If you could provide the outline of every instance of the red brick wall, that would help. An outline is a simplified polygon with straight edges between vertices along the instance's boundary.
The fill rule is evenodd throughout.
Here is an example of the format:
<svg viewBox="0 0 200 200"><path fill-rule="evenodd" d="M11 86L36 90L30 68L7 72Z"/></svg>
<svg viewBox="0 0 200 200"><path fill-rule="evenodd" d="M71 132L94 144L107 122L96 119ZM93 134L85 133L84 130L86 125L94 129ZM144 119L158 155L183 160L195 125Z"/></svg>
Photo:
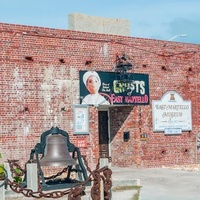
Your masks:
<svg viewBox="0 0 200 200"><path fill-rule="evenodd" d="M0 126L0 151L3 156L2 162L8 159L19 159L21 163L25 163L29 158L30 151L39 141L41 134L55 125L68 132L72 143L79 137L87 138L87 148L81 148L81 152L87 157L90 167L94 168L98 161L98 109L90 106L90 135L77 136L73 134L73 115L72 104L79 104L79 70L87 69L107 71L112 71L115 63L116 54L126 53L134 65L132 72L149 74L150 106L120 107L110 107L111 141L111 148L112 164L119 166L134 166L151 167L174 164L195 163L197 159L196 148L196 136L199 132L199 85L200 49L199 45L186 44L138 38L71 31L7 24L0 24L0 46L1 50L0 59L0 111L1 115ZM178 136L165 136L163 132L158 133L153 132L151 100L158 100L169 90L177 91L184 100L192 100L192 116L193 130ZM123 142L123 134L126 130L130 132L130 141ZM140 141L140 133L148 133L148 141ZM85 66L85 61L92 59L92 67ZM32 57L33 61L25 60L26 56ZM58 59L64 59L66 63L60 63ZM167 70L163 70L161 66L166 66ZM65 107L64 112L60 109Z"/></svg>

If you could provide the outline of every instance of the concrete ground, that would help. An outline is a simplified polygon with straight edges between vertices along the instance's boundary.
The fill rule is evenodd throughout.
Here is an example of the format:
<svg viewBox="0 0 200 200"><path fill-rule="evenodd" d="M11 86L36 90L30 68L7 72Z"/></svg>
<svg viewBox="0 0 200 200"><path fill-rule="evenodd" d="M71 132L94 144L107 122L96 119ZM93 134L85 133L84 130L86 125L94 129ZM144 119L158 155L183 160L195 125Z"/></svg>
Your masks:
<svg viewBox="0 0 200 200"><path fill-rule="evenodd" d="M140 184L142 187L140 191L139 200L200 200L200 166L193 167L185 168L178 167L174 168L166 168L134 169L128 168L120 169L124 172L119 173L120 170L116 171L118 169L113 169L113 175L117 180L122 179L129 180L133 178L140 180ZM126 195L126 191L124 191L124 195ZM113 199L116 200L118 199ZM128 200L128 196L127 199Z"/></svg>
<svg viewBox="0 0 200 200"><path fill-rule="evenodd" d="M200 199L200 174L199 172L195 172L183 171L172 169L151 169L143 171L147 175L140 175L142 187L140 195L140 200L149 200L149 196L151 200L196 200Z"/></svg>

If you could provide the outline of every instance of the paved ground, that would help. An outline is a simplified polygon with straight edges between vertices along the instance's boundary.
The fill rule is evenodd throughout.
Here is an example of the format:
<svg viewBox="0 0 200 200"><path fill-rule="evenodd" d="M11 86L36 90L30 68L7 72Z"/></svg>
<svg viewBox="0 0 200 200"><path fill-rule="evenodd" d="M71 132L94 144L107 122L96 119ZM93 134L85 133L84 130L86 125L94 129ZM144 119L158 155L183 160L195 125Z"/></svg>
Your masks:
<svg viewBox="0 0 200 200"><path fill-rule="evenodd" d="M140 176L141 180L142 190L141 188L140 200L149 200L149 196L151 200L196 200L200 199L200 173L194 172L183 171L171 169L158 169L154 170L150 169L149 170L145 170L146 175L144 176Z"/></svg>
<svg viewBox="0 0 200 200"><path fill-rule="evenodd" d="M200 170L190 170L190 171L183 169L179 168L175 169L164 168L148 169L135 169L125 168L121 174L118 172L114 172L118 169L113 169L113 177L120 179L123 177L125 180L129 180L133 178L140 179L140 183L142 187L140 192L140 196L139 200L200 200ZM126 195L126 191L124 191L124 195Z"/></svg>

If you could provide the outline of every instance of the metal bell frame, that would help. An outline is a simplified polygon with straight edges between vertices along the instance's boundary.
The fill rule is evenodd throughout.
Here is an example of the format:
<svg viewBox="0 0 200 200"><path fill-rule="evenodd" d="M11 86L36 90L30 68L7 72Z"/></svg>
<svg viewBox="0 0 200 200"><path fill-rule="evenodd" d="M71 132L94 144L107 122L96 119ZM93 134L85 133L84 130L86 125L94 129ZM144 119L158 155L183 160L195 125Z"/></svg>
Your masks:
<svg viewBox="0 0 200 200"><path fill-rule="evenodd" d="M30 157L30 161L33 160L35 155L36 159L36 160L40 178L41 178L41 182L42 190L52 190L59 189L70 188L77 184L81 182L85 182L88 178L87 172L82 160L81 154L79 148L77 147L69 141L69 137L68 133L62 130L57 127L52 127L51 129L47 131L42 133L40 140L41 142L36 144L35 148L31 150ZM67 176L64 182L57 182L49 184L45 181L44 172L43 174L42 168L40 164L40 160L44 155L46 143L46 140L47 136L51 135L55 135L56 134L60 134L66 137L67 145L68 147L68 151L72 153L72 158L77 159L78 163L75 169L71 168L74 166L68 166ZM77 173L80 180L72 182L70 182L70 173L75 171ZM91 185L91 182L87 182L86 185ZM75 154L77 157L75 158Z"/></svg>
<svg viewBox="0 0 200 200"><path fill-rule="evenodd" d="M117 54L116 57L116 65L115 69L117 81L119 78L119 81L126 82L131 80L129 80L130 78L130 73L128 71L132 69L132 64L129 62L128 62L125 54L123 54L120 58Z"/></svg>

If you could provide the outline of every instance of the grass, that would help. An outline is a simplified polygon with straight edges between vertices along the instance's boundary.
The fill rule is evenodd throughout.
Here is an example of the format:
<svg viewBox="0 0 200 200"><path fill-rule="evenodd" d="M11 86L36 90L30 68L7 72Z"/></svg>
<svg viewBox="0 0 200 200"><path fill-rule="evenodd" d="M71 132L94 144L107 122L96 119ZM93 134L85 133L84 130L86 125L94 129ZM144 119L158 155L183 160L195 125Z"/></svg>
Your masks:
<svg viewBox="0 0 200 200"><path fill-rule="evenodd" d="M141 189L138 189L136 194L133 195L132 200L139 200L140 190Z"/></svg>
<svg viewBox="0 0 200 200"><path fill-rule="evenodd" d="M112 191L117 191L132 190L136 190L137 192L137 193L133 195L132 200L139 200L139 197L141 186L118 186L113 188L112 187Z"/></svg>

